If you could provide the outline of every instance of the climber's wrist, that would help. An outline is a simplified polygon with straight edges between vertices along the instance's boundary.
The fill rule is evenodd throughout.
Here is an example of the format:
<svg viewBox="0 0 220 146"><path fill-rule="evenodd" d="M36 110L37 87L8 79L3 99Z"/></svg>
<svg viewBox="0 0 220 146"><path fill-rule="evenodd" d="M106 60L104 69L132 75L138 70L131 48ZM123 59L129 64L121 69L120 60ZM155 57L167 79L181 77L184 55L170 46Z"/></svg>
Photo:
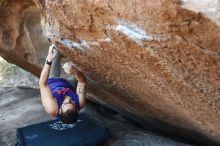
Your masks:
<svg viewBox="0 0 220 146"><path fill-rule="evenodd" d="M48 55L46 59L47 60L50 62L52 62L54 58L50 55Z"/></svg>
<svg viewBox="0 0 220 146"><path fill-rule="evenodd" d="M45 64L50 65L52 65L52 61L50 61L47 59L46 58Z"/></svg>

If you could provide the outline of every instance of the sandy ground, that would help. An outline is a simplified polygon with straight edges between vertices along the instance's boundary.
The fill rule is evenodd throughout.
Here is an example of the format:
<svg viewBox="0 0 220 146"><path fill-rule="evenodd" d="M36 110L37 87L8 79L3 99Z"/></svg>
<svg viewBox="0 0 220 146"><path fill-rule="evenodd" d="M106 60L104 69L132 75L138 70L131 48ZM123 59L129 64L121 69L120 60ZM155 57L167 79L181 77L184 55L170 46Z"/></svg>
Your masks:
<svg viewBox="0 0 220 146"><path fill-rule="evenodd" d="M16 142L16 128L53 119L53 118L47 115L44 110L40 100L39 90L37 89L21 87L0 87L0 146L14 146ZM111 137L102 144L104 146L188 146L180 142L145 131L129 120L125 118L116 112L112 111L94 103L88 102L87 107L80 112L84 112L89 115L93 118L103 123L108 127L110 131Z"/></svg>

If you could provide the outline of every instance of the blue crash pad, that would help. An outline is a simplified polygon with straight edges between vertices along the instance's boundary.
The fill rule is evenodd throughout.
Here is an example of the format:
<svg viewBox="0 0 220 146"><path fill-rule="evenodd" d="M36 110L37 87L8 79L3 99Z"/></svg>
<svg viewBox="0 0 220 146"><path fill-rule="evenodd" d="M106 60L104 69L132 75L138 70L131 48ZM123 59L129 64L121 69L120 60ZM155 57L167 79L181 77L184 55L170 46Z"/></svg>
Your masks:
<svg viewBox="0 0 220 146"><path fill-rule="evenodd" d="M17 145L24 146L93 146L98 144L103 141L109 137L109 133L107 128L100 124L89 118L84 114L79 114L78 122L75 124L63 124L61 121L57 120L50 121L36 124L24 127L17 129Z"/></svg>

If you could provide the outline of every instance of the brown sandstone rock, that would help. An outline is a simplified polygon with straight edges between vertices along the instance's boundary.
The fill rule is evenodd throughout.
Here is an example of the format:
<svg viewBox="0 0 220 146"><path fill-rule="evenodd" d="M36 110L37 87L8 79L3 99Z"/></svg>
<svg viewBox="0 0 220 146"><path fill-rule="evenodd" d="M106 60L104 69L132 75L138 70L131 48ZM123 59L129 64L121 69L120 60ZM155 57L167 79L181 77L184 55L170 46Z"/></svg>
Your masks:
<svg viewBox="0 0 220 146"><path fill-rule="evenodd" d="M183 133L177 133L186 137L190 137L194 136L194 132L199 133L219 143L220 143L220 51L220 29L216 22L213 21L201 13L190 11L181 6L181 2L176 0L119 0L66 0L62 1L58 0L33 0L39 9L43 14L45 23L43 25L45 36L51 39L60 49L63 53L85 72L88 77L96 82L90 83L90 92L107 102L120 108L135 114L145 120L153 119L170 124L183 130ZM29 59L26 57L25 65L22 66L22 61L12 60L8 52L13 49L17 51L26 49L20 46L26 42L31 59L36 60L36 54L38 48L33 49L33 44L29 42L30 38L25 33L24 17L23 13L28 11L19 7L32 3L24 0L22 4L18 2L16 6L9 1L5 1L8 7L0 3L5 8L17 13L15 18L11 15L4 17L0 12L1 26L0 28L2 41L0 44L1 54L15 63L32 72L39 75L39 68L34 69L30 69L27 63ZM23 57L25 54L13 53L16 57ZM1 22L4 21L11 21L12 26ZM16 43L19 37L23 38L22 43ZM38 10L32 4L29 8ZM18 7L24 12L18 14ZM159 123L155 123L156 127L160 128ZM4 38L10 36L8 40Z"/></svg>
<svg viewBox="0 0 220 146"><path fill-rule="evenodd" d="M0 2L0 55L8 61L17 65L23 68L37 76L39 76L41 69L38 62L43 60L41 58L45 57L45 46L48 46L48 43L46 39L42 34L42 29L40 23L40 12L31 0L4 0ZM37 49L37 54L36 52Z"/></svg>

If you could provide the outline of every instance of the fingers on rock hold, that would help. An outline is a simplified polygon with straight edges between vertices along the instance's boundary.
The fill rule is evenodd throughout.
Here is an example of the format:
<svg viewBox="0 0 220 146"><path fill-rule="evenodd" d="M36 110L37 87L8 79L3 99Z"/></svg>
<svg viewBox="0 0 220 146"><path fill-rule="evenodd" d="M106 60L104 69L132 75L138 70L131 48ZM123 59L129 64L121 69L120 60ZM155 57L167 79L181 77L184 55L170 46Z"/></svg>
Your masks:
<svg viewBox="0 0 220 146"><path fill-rule="evenodd" d="M49 53L53 54L55 56L59 53L56 46L54 45L56 44L51 44L49 48Z"/></svg>
<svg viewBox="0 0 220 146"><path fill-rule="evenodd" d="M69 68L73 66L73 63L71 62L66 62L63 66L63 68Z"/></svg>

